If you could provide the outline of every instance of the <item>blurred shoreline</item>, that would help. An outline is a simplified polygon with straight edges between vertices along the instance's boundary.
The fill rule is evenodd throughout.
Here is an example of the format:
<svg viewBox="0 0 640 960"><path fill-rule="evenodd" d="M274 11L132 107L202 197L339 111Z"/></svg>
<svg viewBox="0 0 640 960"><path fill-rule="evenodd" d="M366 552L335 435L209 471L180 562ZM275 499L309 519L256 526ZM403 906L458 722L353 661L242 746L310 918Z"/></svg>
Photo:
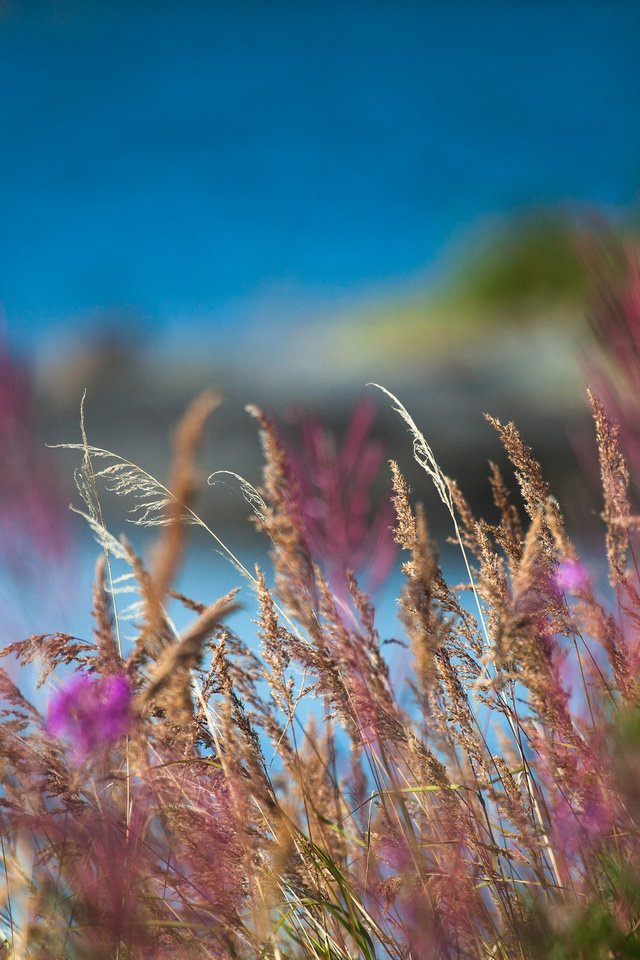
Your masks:
<svg viewBox="0 0 640 960"><path fill-rule="evenodd" d="M78 442L80 400L86 388L86 421L90 442L131 459L160 479L166 477L170 461L170 433L188 404L199 391L211 386L223 395L223 403L212 419L200 462L205 473L228 468L259 484L262 458L255 422L244 410L248 402L257 404L286 427L289 412L297 408L320 420L339 437L343 432L355 402L367 393L378 409L375 431L386 445L388 458L398 460L419 496L430 497L429 483L413 463L410 438L386 397L369 384L376 381L397 395L423 430L445 472L458 479L472 501L485 497L476 480L487 476L483 466L488 458L503 460L496 435L483 418L483 411L514 422L556 482L570 479L572 464L569 431L589 424L585 380L579 364L579 326L572 320L487 332L449 350L399 359L351 352L338 363L334 349L341 330L309 327L295 330L268 354L252 354L249 344L241 360L229 356L224 363L214 353L195 349L185 359L159 355L114 339L81 346L64 361L38 372L37 389L41 433L49 443ZM248 510L240 496L219 485L204 495L202 508L212 520L233 525L242 522ZM72 473L73 454L52 450L62 471Z"/></svg>
<svg viewBox="0 0 640 960"><path fill-rule="evenodd" d="M595 462L595 445L587 396L587 360L595 345L586 317L591 296L587 249L614 251L616 240L602 229L588 232L582 223L554 214L539 212L509 221L453 266L446 281L425 283L332 310L298 314L287 308L241 330L183 326L172 335L146 328L131 316L105 313L59 344L57 351L40 351L34 373L40 436L48 443L78 442L81 398L86 390L86 424L90 442L131 460L162 481L168 475L171 455L170 434L190 402L202 389L213 388L224 398L208 429L200 461L204 477L218 470L230 470L259 486L262 458L255 420L245 412L246 404L257 404L287 432L297 410L320 422L339 439L359 398L368 394L377 409L375 431L390 458L398 461L417 497L433 505L429 520L435 528L448 523L427 479L413 461L411 439L388 398L372 384L380 384L398 397L423 431L443 471L457 480L474 508L485 512L490 496L488 459L506 464L502 448L484 413L515 424L540 461L553 489L579 508L588 497L590 458ZM239 492L224 482L206 490L199 506L208 522L233 528L245 523L248 510ZM50 451L62 475L71 477L75 462L71 453ZM107 513L120 526L126 505L111 504ZM638 233L629 226L629 243Z"/></svg>

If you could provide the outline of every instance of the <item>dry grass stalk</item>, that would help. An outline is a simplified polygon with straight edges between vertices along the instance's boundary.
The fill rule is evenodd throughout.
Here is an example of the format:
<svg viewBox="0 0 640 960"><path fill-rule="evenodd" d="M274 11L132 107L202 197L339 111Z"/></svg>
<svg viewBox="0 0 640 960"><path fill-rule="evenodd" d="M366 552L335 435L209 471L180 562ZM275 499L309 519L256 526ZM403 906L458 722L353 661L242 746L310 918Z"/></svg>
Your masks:
<svg viewBox="0 0 640 960"><path fill-rule="evenodd" d="M224 597L208 607L171 647L166 648L155 664L151 672L148 683L140 697L140 708L154 702L159 702L159 695L162 694L162 701L168 714L192 715L193 709L190 693L190 672L198 663L202 655L204 644L220 624L239 606L233 602L238 590L234 589Z"/></svg>
<svg viewBox="0 0 640 960"><path fill-rule="evenodd" d="M633 523L628 496L629 474L624 458L619 448L619 426L611 422L598 398L590 392L589 395L593 411L597 438L604 505L603 518L606 525L606 543L610 581L613 587L622 585L629 547L629 527Z"/></svg>
<svg viewBox="0 0 640 960"><path fill-rule="evenodd" d="M76 667L75 685L62 687L43 718L5 672L0 672L1 853L6 882L0 921L17 959L63 955L76 960L259 956L276 960L489 960L586 959L570 949L583 928L607 940L599 956L627 956L620 945L636 944L640 899L634 864L640 859L640 795L635 784L640 746L634 725L640 598L625 563L630 515L615 429L593 402L601 455L611 569L623 615L618 622L597 600L538 464L512 425L495 424L515 467L529 519L525 529L494 464L489 481L500 518L494 524L474 516L457 484L445 477L410 415L398 405L413 434L416 453L450 512L470 581L458 588L447 585L430 540L424 510L414 506L398 465L391 464L397 543L406 553L400 611L412 652L408 683L402 686L388 664L371 602L351 574L334 590L306 542L294 474L274 426L258 411L266 462L256 521L270 538L276 580L272 591L259 567L255 573L260 648L244 643L226 624L236 606L234 591L208 607L172 590L187 521L202 524L191 509L197 441L214 401L209 395L190 409L178 437L170 490L131 464L83 444L84 484L90 519L112 558L128 563L141 595L141 632L133 649L120 656L117 597L107 560L98 564L94 594L94 643L62 635L29 638L2 651L27 664L42 657L45 672ZM135 498L162 531L150 564L103 529L96 481L103 480ZM177 638L163 606L172 595L197 615L191 626ZM465 608L469 583L475 594L477 619ZM112 458L105 470L92 470L100 456ZM630 772L615 761L624 746ZM607 929L594 926L592 916L607 917ZM580 685L570 690L568 668Z"/></svg>
<svg viewBox="0 0 640 960"><path fill-rule="evenodd" d="M173 582L184 547L185 526L184 521L185 510L191 507L200 485L200 479L196 470L196 461L206 422L221 403L220 395L211 391L204 391L190 404L176 430L174 441L174 457L167 487L173 496L166 508L166 523L161 529L160 538L153 555L152 576L158 603L162 603Z"/></svg>

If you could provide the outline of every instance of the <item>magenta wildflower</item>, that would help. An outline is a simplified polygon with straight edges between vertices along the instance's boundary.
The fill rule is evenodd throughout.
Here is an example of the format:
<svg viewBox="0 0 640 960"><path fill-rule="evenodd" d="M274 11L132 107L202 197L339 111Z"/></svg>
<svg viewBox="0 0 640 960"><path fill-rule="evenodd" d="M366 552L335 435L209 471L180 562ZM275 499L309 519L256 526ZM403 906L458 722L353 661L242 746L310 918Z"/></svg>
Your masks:
<svg viewBox="0 0 640 960"><path fill-rule="evenodd" d="M128 731L131 720L131 686L126 676L118 674L94 680L84 673L75 677L57 692L49 705L47 727L50 733L71 742L76 759L82 761L101 748L108 746Z"/></svg>
<svg viewBox="0 0 640 960"><path fill-rule="evenodd" d="M555 574L555 582L557 587L562 590L567 590L572 593L577 593L587 588L589 584L589 577L588 573L583 565L576 561L567 560L561 562L558 567Z"/></svg>

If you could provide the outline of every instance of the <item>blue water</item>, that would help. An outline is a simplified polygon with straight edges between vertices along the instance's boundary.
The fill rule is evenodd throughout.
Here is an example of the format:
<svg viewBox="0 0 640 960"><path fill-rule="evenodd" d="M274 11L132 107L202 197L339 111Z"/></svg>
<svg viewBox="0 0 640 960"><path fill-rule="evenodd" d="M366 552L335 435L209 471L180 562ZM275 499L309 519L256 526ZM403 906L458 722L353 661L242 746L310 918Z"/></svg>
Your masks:
<svg viewBox="0 0 640 960"><path fill-rule="evenodd" d="M30 344L63 321L86 324L86 314L103 307L131 311L162 331L192 324L221 328L256 313L256 305L323 303L421 274L479 218L537 203L578 202L622 210L637 199L640 180L640 2L508 2L501 0L443 2L277 2L155 3L130 0L7 3L0 25L0 214L0 298L15 336Z"/></svg>

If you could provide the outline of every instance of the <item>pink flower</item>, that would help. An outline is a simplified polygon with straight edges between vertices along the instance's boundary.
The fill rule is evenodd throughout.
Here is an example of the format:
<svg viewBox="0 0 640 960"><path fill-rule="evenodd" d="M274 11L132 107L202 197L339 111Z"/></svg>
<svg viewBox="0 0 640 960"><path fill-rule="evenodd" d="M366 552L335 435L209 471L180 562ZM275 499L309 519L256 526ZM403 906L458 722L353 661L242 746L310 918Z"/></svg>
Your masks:
<svg viewBox="0 0 640 960"><path fill-rule="evenodd" d="M72 679L56 693L49 705L47 724L48 731L55 736L68 740L72 743L75 760L82 762L101 748L106 747L128 732L131 721L131 688L128 678L122 673L94 680L85 674L80 674Z"/></svg>
<svg viewBox="0 0 640 960"><path fill-rule="evenodd" d="M577 561L565 560L560 563L555 574L555 582L558 588L562 590L567 590L572 593L576 593L586 589L589 585L589 577L588 573L583 565Z"/></svg>

